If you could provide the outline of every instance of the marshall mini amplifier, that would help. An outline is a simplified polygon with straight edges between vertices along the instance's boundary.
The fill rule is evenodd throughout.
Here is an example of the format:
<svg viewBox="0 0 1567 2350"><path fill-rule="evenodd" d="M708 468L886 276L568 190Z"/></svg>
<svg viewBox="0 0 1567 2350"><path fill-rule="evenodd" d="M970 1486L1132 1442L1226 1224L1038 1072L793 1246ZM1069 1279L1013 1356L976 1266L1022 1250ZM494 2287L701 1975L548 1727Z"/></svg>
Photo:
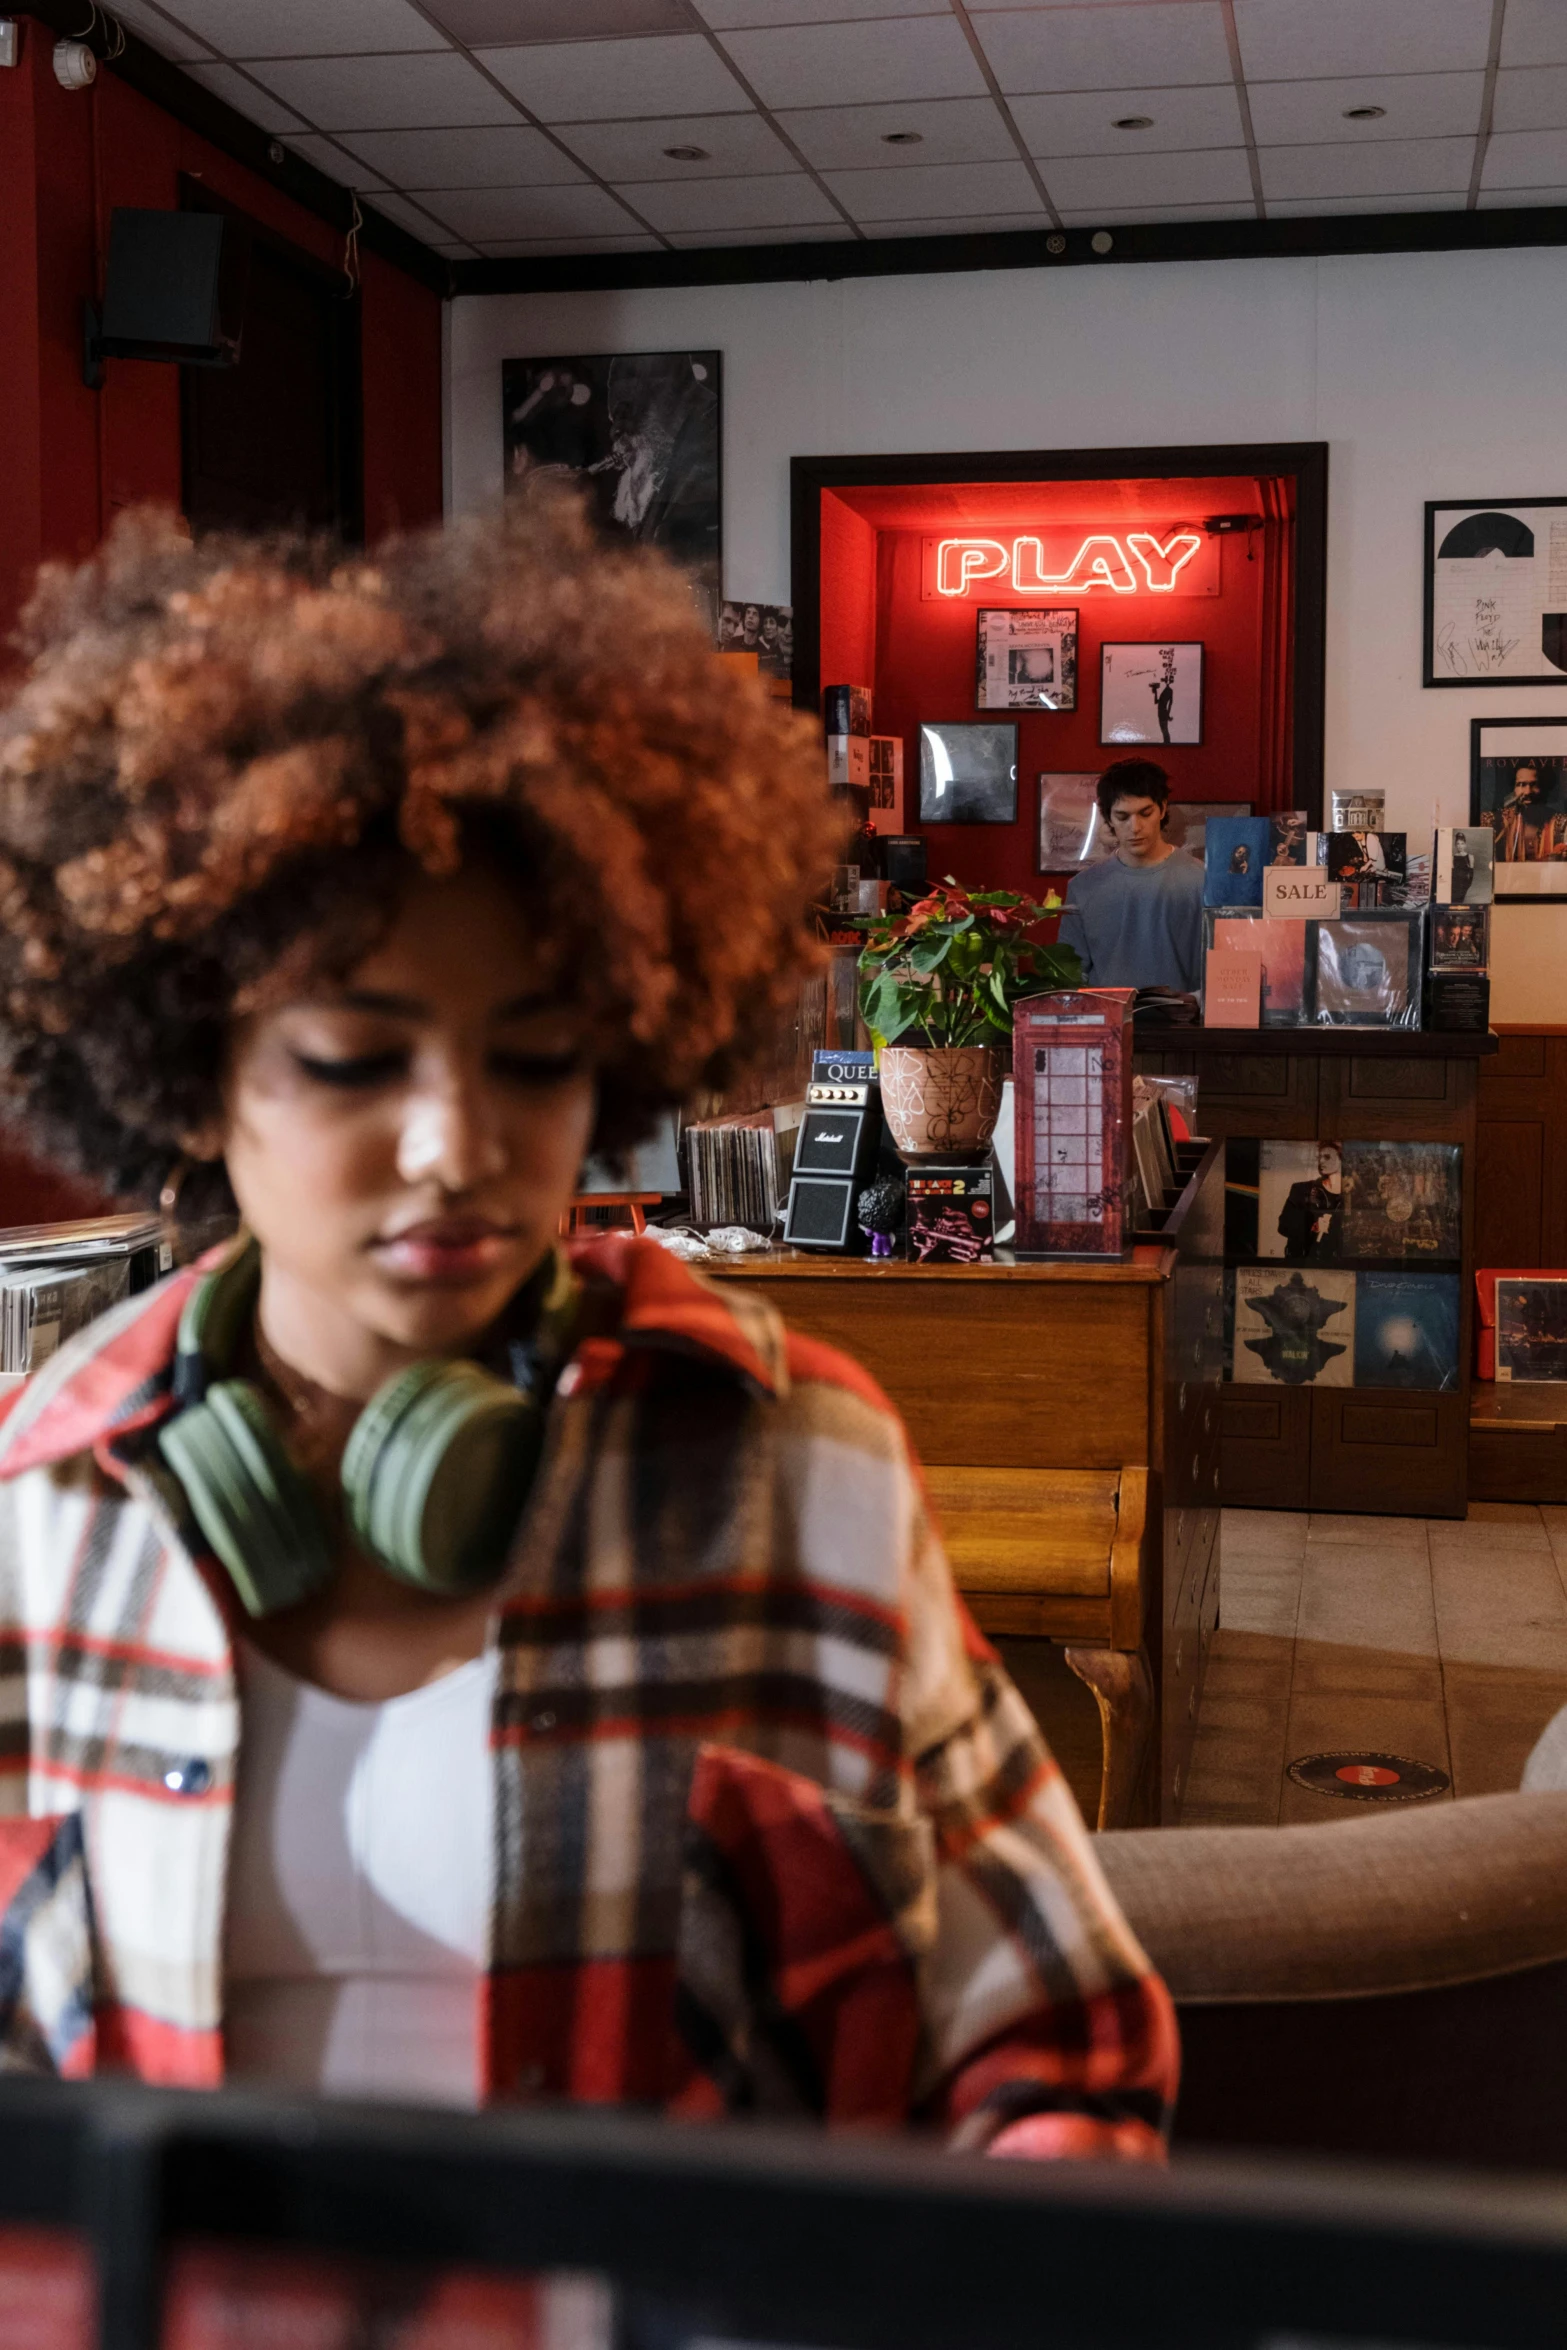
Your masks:
<svg viewBox="0 0 1567 2350"><path fill-rule="evenodd" d="M881 1138L880 1098L873 1053L844 1050L817 1051L796 1146L783 1237L788 1244L804 1248L858 1252L868 1245L854 1218L857 1195L873 1171Z"/></svg>

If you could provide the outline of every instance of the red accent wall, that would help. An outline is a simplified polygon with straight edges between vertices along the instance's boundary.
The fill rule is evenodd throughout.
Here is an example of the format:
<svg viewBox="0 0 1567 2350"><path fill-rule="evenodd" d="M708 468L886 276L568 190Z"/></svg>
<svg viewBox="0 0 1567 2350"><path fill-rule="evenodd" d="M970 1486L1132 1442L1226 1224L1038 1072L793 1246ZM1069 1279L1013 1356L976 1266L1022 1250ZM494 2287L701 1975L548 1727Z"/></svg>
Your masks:
<svg viewBox="0 0 1567 2350"><path fill-rule="evenodd" d="M177 505L180 493L179 387L174 366L111 359L102 391L90 392L81 381L82 303L101 294L109 215L116 205L173 209L183 172L327 265L342 263L342 236L103 69L87 92L64 92L52 74L53 32L24 17L21 62L0 75L0 399L8 440L0 476L0 638L8 634L39 560L88 554L117 510L146 500ZM442 507L440 297L372 253L362 260L364 510L368 536L438 518Z"/></svg>
<svg viewBox="0 0 1567 2350"><path fill-rule="evenodd" d="M1288 631L1278 629L1276 586L1289 519L1270 510L1256 481L1217 478L1199 483L1135 482L936 486L822 496L822 683L872 683L874 732L904 738L906 827L926 838L931 876L952 874L967 885L1039 892L1045 884L1036 864L1038 777L1041 772L1097 772L1132 748L1099 742L1100 650L1105 641L1198 640L1205 646L1204 741L1198 746L1145 747L1168 772L1176 799L1249 801L1257 809L1288 805L1287 757L1282 773L1276 713L1288 692L1275 667L1288 657ZM1066 593L1050 600L1078 609L1078 704L1072 712L981 712L975 702L977 612L982 603L1024 602L998 585L954 601L921 596L922 545L926 536L1014 535L1032 523L1094 522L1107 529L1167 528L1208 512L1249 512L1265 516L1266 528L1218 540L1218 595ZM970 722L1017 716L1020 728L1018 817L1011 826L918 824L918 728L926 721Z"/></svg>

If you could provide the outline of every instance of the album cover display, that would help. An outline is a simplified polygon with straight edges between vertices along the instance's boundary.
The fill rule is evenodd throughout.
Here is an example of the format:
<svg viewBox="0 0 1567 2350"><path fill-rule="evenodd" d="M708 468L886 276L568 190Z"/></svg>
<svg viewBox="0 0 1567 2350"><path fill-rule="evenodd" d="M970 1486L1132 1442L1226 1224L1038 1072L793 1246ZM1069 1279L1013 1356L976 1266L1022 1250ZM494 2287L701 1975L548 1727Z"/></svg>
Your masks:
<svg viewBox="0 0 1567 2350"><path fill-rule="evenodd" d="M989 1261L994 1255L994 1169L992 1164L925 1162L909 1168L906 1179L906 1246L909 1259L921 1263Z"/></svg>
<svg viewBox="0 0 1567 2350"><path fill-rule="evenodd" d="M1271 821L1266 817L1210 818L1206 824L1204 858L1204 904L1217 907L1263 906L1263 872L1270 860L1273 843Z"/></svg>
<svg viewBox="0 0 1567 2350"><path fill-rule="evenodd" d="M983 710L1021 709L1067 711L1076 709L1078 616L1076 608L984 608L977 613L976 706Z"/></svg>
<svg viewBox="0 0 1567 2350"><path fill-rule="evenodd" d="M1293 1141L1263 1140L1259 1147L1258 1201L1256 1255L1300 1262L1335 1258L1344 1253L1340 1238L1344 1203L1342 1146L1334 1141Z"/></svg>
<svg viewBox="0 0 1567 2350"><path fill-rule="evenodd" d="M1249 802L1205 802L1176 800L1172 798L1166 809L1165 832L1173 845L1184 848L1199 863L1206 862L1206 831L1208 823L1216 819L1228 819L1251 816L1252 810Z"/></svg>
<svg viewBox="0 0 1567 2350"><path fill-rule="evenodd" d="M1496 1378L1498 1382L1531 1381L1557 1382L1567 1380L1567 1279L1507 1277L1496 1282Z"/></svg>
<svg viewBox="0 0 1567 2350"><path fill-rule="evenodd" d="M1418 1018L1419 959L1414 949L1417 935L1410 920L1396 914L1381 922L1364 916L1316 923L1315 1017L1324 1024L1389 1026L1413 1024Z"/></svg>
<svg viewBox="0 0 1567 2350"><path fill-rule="evenodd" d="M1242 1266L1236 1269L1232 1378L1238 1383L1349 1387L1353 1382L1356 1306L1354 1273L1275 1266Z"/></svg>
<svg viewBox="0 0 1567 2350"><path fill-rule="evenodd" d="M1274 865L1291 865L1302 866L1315 861L1308 846L1315 837L1309 831L1309 818L1305 810L1275 812L1268 819L1271 836L1269 862Z"/></svg>
<svg viewBox="0 0 1567 2350"><path fill-rule="evenodd" d="M757 655L759 674L784 681L792 677L793 625L792 607L728 600L720 604L717 629L717 647L723 653L751 652Z"/></svg>
<svg viewBox="0 0 1567 2350"><path fill-rule="evenodd" d="M1490 909L1486 904L1467 904L1437 903L1431 913L1430 966L1433 971L1484 970L1488 965Z"/></svg>
<svg viewBox="0 0 1567 2350"><path fill-rule="evenodd" d="M823 687L824 728L829 736L847 736L868 737L872 730L873 695L869 687L845 684Z"/></svg>
<svg viewBox="0 0 1567 2350"><path fill-rule="evenodd" d="M1207 942L1211 949L1260 953L1262 963L1261 1022L1263 1026L1299 1026L1305 1021L1308 925L1303 921L1224 913L1210 915L1211 933Z"/></svg>
<svg viewBox="0 0 1567 2350"><path fill-rule="evenodd" d="M1490 828L1483 826L1437 828L1435 843L1433 898L1444 905L1487 905L1494 901L1494 838Z"/></svg>
<svg viewBox="0 0 1567 2350"><path fill-rule="evenodd" d="M1432 971L1427 980L1427 1025L1432 1031L1448 1033L1485 1033L1490 1025L1489 977L1484 971Z"/></svg>
<svg viewBox="0 0 1567 2350"><path fill-rule="evenodd" d="M1403 879L1406 871L1407 839L1406 834L1348 829L1323 836L1326 869L1330 878L1347 884L1370 880Z"/></svg>
<svg viewBox="0 0 1567 2350"><path fill-rule="evenodd" d="M1356 1275L1353 1384L1358 1387L1444 1392L1458 1388L1460 1314L1459 1275L1370 1271Z"/></svg>
<svg viewBox="0 0 1567 2350"><path fill-rule="evenodd" d="M1101 744L1113 745L1201 743L1203 726L1203 645L1198 641L1179 643L1104 643L1101 648Z"/></svg>
<svg viewBox="0 0 1567 2350"><path fill-rule="evenodd" d="M1017 723L927 723L920 726L919 823L1013 823L1017 815L1017 774L1019 731Z"/></svg>
<svg viewBox="0 0 1567 2350"><path fill-rule="evenodd" d="M868 738L868 757L869 805L879 815L878 831L900 835L904 826L904 747L902 737L873 735Z"/></svg>
<svg viewBox="0 0 1567 2350"><path fill-rule="evenodd" d="M1343 1207L1341 1253L1346 1257L1457 1260L1461 1255L1462 1149L1457 1144L1350 1141L1343 1148Z"/></svg>

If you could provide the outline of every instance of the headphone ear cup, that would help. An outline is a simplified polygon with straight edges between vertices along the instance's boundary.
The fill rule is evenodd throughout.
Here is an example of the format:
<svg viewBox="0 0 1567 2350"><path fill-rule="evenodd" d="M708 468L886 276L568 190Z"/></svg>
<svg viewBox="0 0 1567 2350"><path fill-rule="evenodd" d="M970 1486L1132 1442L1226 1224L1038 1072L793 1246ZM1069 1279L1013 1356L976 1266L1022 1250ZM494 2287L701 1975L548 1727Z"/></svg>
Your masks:
<svg viewBox="0 0 1567 2350"><path fill-rule="evenodd" d="M210 1387L203 1400L180 1414L160 1432L159 1449L180 1483L199 1528L229 1574L248 1613L257 1619L298 1603L323 1586L332 1575L333 1562L324 1521L311 1489L288 1455L262 1395L246 1381L226 1381Z"/></svg>
<svg viewBox="0 0 1567 2350"><path fill-rule="evenodd" d="M529 1493L542 1449L544 1413L536 1399L464 1361L415 1363L383 1386L364 1409L343 1456L342 1484L350 1522L362 1547L396 1577L426 1592L454 1595L475 1590L499 1577Z"/></svg>

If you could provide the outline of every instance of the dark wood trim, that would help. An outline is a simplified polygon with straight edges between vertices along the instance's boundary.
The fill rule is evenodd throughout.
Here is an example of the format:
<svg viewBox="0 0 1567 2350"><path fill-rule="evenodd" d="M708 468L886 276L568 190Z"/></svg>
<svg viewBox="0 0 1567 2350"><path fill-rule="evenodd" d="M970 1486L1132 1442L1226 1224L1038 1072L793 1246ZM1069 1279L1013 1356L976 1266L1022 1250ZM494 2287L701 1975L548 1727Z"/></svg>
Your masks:
<svg viewBox="0 0 1567 2350"><path fill-rule="evenodd" d="M791 459L791 590L794 613L794 703L817 713L820 699L820 498L823 490L956 483L1091 480L1162 476L1248 474L1293 477L1296 493L1294 720L1295 804L1305 808L1314 829L1321 825L1324 736L1328 443L1292 443L873 456L808 456Z"/></svg>
<svg viewBox="0 0 1567 2350"><path fill-rule="evenodd" d="M1136 1054L1205 1055L1337 1059L1453 1060L1488 1057L1498 1052L1497 1032L1451 1034L1420 1029L1319 1026L1261 1029L1182 1028L1144 1022L1134 1028Z"/></svg>
<svg viewBox="0 0 1567 2350"><path fill-rule="evenodd" d="M287 148L126 29L123 53L104 63L108 40L101 13L94 21L90 38L81 29L89 12L81 0L30 0L28 13L46 37L85 39L108 71L296 203L345 236L352 222L352 193ZM361 244L444 298L451 294L451 274L446 260L378 211L368 196L361 199Z"/></svg>
<svg viewBox="0 0 1567 2350"><path fill-rule="evenodd" d="M452 291L463 294L629 289L858 278L1033 268L1108 267L1129 263L1333 256L1562 245L1567 242L1567 206L1541 206L1489 210L1116 226L1110 230L1037 230L594 255L457 261L452 266ZM1107 254L1092 250L1095 232L1112 238Z"/></svg>

